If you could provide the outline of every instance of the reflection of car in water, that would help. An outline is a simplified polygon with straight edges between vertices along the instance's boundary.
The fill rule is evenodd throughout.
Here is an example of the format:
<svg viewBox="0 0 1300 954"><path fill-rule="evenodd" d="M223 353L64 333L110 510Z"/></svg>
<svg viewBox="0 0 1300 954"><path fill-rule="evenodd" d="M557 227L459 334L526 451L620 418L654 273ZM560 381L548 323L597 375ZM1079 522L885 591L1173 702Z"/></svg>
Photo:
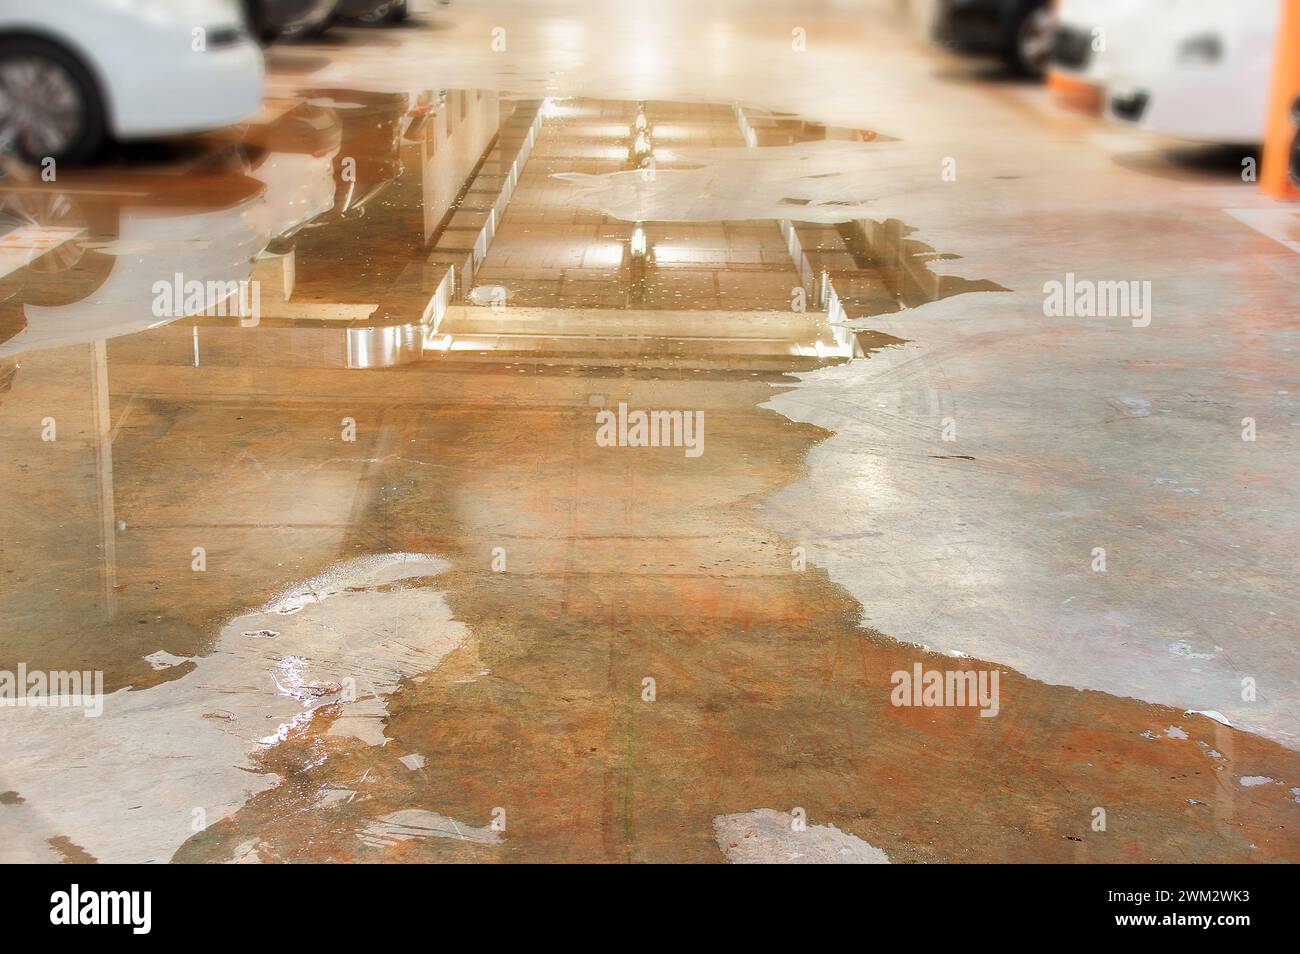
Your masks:
<svg viewBox="0 0 1300 954"><path fill-rule="evenodd" d="M291 37L308 35L325 28L334 12L339 0L241 0L249 28L255 37L263 43L269 43L281 36Z"/></svg>
<svg viewBox="0 0 1300 954"><path fill-rule="evenodd" d="M296 39L314 36L324 31L337 20L349 20L372 24L390 23L405 20L408 14L406 0L241 0L250 31L265 45L279 38Z"/></svg>
<svg viewBox="0 0 1300 954"><path fill-rule="evenodd" d="M334 161L341 135L332 111L296 103L270 124L249 130L249 141L204 157L195 167L168 174L159 171L69 174L59 179L60 192L47 183L15 184L0 193L0 356L129 334L223 305L234 284L249 280L256 259L274 244L288 242L298 229L334 205ZM156 285L176 279L203 285L204 298L158 313Z"/></svg>
<svg viewBox="0 0 1300 954"><path fill-rule="evenodd" d="M238 6L225 0L136 0L130 3L107 0L49 0L40 3L6 4L0 15L0 114L0 150L12 149L28 160L54 159L83 160L94 154L106 137L136 138L206 130L243 121L261 109L263 56L245 29Z"/></svg>
<svg viewBox="0 0 1300 954"><path fill-rule="evenodd" d="M154 283L181 274L186 281L219 282L247 279L253 258L267 242L255 217L262 184L239 174L208 178L204 192L210 197L196 203L183 189L161 191L149 196L127 191L130 182L105 183L97 195L89 185L70 182L66 193L40 189L31 193L12 191L5 195L0 228L44 242L45 248L28 265L0 279L11 291L5 300L0 357L132 333L173 320L180 314L156 314Z"/></svg>
<svg viewBox="0 0 1300 954"><path fill-rule="evenodd" d="M1027 75L1039 76L1045 68L1051 42L1052 16L1048 0L938 0L933 28L936 41L959 52L999 56L1011 67Z"/></svg>
<svg viewBox="0 0 1300 954"><path fill-rule="evenodd" d="M260 216L266 220L267 229L273 240L287 240L299 229L332 208L335 201L334 167L341 140L341 125L334 110L297 102L269 124L251 127L245 137L243 153L248 157L248 174L267 184Z"/></svg>
<svg viewBox="0 0 1300 954"><path fill-rule="evenodd" d="M403 172L399 149L406 123L410 121L408 110L410 99L407 93L390 93L347 90L316 89L301 91L311 105L332 110L341 124L342 140L335 163L336 196L333 209L315 224L323 225L337 219L358 217L364 214L366 205Z"/></svg>
<svg viewBox="0 0 1300 954"><path fill-rule="evenodd" d="M1279 0L1253 0L1247 3L1225 3L1220 0L1139 0L1126 28L1127 42L1112 52L1107 73L1108 114L1154 132L1194 141L1231 144L1254 144L1262 141L1266 124L1279 15Z"/></svg>

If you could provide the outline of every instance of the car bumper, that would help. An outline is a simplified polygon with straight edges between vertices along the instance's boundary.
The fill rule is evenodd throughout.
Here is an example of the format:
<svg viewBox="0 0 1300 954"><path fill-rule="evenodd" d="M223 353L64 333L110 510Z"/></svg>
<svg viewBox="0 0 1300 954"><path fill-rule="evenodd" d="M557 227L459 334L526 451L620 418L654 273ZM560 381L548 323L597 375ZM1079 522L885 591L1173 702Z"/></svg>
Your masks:
<svg viewBox="0 0 1300 954"><path fill-rule="evenodd" d="M1226 85L1215 71L1180 71L1148 76L1113 76L1108 89L1107 112L1111 117L1159 134L1196 142L1234 144L1255 144L1262 141L1266 125L1268 90L1260 90L1257 95L1243 98Z"/></svg>

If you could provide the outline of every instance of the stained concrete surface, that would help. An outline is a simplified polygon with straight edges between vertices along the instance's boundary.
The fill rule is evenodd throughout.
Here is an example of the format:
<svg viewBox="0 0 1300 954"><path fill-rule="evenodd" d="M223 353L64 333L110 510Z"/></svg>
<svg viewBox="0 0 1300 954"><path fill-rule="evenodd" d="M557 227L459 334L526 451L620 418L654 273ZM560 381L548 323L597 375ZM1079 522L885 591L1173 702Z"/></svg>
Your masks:
<svg viewBox="0 0 1300 954"><path fill-rule="evenodd" d="M21 363L0 403L12 519L3 536L4 667L104 670L106 717L90 724L75 710L9 710L1 720L0 829L13 860L731 861L845 849L857 860L1296 860L1294 596L1290 591L1295 462L1283 435L1293 416L1295 252L1248 223L1272 220L1270 204L1217 169L1182 166L1156 142L1053 109L1036 90L986 82L872 10L770 6L535 8L433 7L404 30L342 32L327 44L273 50L269 110L257 124L61 184L71 208L34 185L7 191L6 204L42 224L86 230L7 281L7 359ZM262 322L189 316L146 331L151 283L175 272L262 281ZM1041 285L1064 273L1153 281L1153 324L1043 318ZM1001 711L891 706L891 673L924 666L1001 669ZM596 445L594 413L619 405L704 412L707 452ZM446 269L460 267L526 140L534 144L472 284L506 289L500 310L456 298L432 334L424 310ZM628 130L642 111L657 129L655 176L628 167ZM348 568L401 565L427 559L428 574L351 579ZM839 317L816 308L823 270L835 280ZM1254 445L1237 433L1247 413L1261 421ZM1093 546L1109 552L1105 576L1089 570ZM653 255L630 256L638 221ZM44 417L59 420L59 440L39 441ZM790 51L790 29L803 25L809 49ZM294 592L313 601L276 623ZM507 51L490 49L494 25L507 27ZM358 183L338 176L347 156L357 158ZM1257 701L1241 699L1242 677L1258 680ZM815 306L792 311L796 286Z"/></svg>

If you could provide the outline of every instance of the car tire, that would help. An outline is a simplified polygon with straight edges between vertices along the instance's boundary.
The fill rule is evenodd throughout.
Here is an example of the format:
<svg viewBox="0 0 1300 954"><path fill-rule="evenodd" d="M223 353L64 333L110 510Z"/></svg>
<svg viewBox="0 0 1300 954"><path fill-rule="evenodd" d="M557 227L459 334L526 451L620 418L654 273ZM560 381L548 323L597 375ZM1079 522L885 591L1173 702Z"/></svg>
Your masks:
<svg viewBox="0 0 1300 954"><path fill-rule="evenodd" d="M244 5L247 26L250 33L261 47L268 47L278 39L280 34L279 28L267 18L263 5L259 0L245 0Z"/></svg>
<svg viewBox="0 0 1300 954"><path fill-rule="evenodd" d="M1044 75L1050 55L1053 31L1054 17L1049 4L1045 2L1028 2L1019 7L1009 23L1005 41L1005 51L1008 62L1017 72L1025 76L1038 77Z"/></svg>
<svg viewBox="0 0 1300 954"><path fill-rule="evenodd" d="M106 137L106 113L98 85L90 73L77 57L55 44L34 38L17 37L0 39L0 104L7 121L0 121L0 151L10 148L26 161L37 163L47 158L73 163L89 160L98 152Z"/></svg>
<svg viewBox="0 0 1300 954"><path fill-rule="evenodd" d="M1290 116L1292 123L1296 130L1290 146L1288 169L1288 176L1293 185L1300 186L1300 96L1292 102Z"/></svg>

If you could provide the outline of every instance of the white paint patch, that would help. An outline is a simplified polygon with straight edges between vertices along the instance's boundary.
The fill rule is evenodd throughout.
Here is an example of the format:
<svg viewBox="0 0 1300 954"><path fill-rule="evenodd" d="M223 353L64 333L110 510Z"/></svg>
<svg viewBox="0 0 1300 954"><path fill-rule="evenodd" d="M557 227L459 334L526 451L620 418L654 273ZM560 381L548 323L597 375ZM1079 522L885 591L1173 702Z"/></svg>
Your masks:
<svg viewBox="0 0 1300 954"><path fill-rule="evenodd" d="M231 858L227 860L225 864L263 864L261 852L265 849L269 850L267 843L256 838L244 841L236 847Z"/></svg>
<svg viewBox="0 0 1300 954"><path fill-rule="evenodd" d="M1166 737L1171 739L1184 740L1188 739L1188 735L1187 732L1176 726L1169 726L1165 731Z"/></svg>
<svg viewBox="0 0 1300 954"><path fill-rule="evenodd" d="M1227 208L1222 211L1233 218L1284 246L1293 252L1300 254L1300 242L1295 238L1297 225L1300 220L1300 215L1293 209L1284 205L1277 205L1263 208Z"/></svg>
<svg viewBox="0 0 1300 954"><path fill-rule="evenodd" d="M1244 787L1255 787L1270 784L1279 784L1277 780L1270 777L1258 776L1247 776L1239 778L1239 784Z"/></svg>
<svg viewBox="0 0 1300 954"><path fill-rule="evenodd" d="M368 825L358 836L367 846L379 848L387 847L413 839L438 838L449 838L481 844L499 844L502 840L500 834L489 825L478 828L473 827L446 816L431 811L418 809L408 809L392 813Z"/></svg>
<svg viewBox="0 0 1300 954"><path fill-rule="evenodd" d="M1119 417L1130 418L1138 418L1150 416L1150 402L1144 399L1126 396L1112 399L1107 402Z"/></svg>
<svg viewBox="0 0 1300 954"><path fill-rule="evenodd" d="M1193 646L1185 640L1181 640L1170 644L1167 650L1173 655L1193 659L1200 659L1209 660L1214 658L1214 653L1199 653L1195 651Z"/></svg>
<svg viewBox="0 0 1300 954"><path fill-rule="evenodd" d="M1218 750L1213 748L1207 743L1203 741L1198 741L1198 745L1204 749L1207 756L1213 759L1220 760L1224 760L1225 758Z"/></svg>
<svg viewBox="0 0 1300 954"><path fill-rule="evenodd" d="M417 770L424 767L426 763L426 758L422 755L417 753L413 753L402 757L399 759L408 769Z"/></svg>
<svg viewBox="0 0 1300 954"><path fill-rule="evenodd" d="M781 864L890 864L887 854L868 843L831 825L809 825L802 831L793 831L791 814L769 809L757 809L750 812L717 816L713 823L716 841L729 861L736 864L774 863Z"/></svg>
<svg viewBox="0 0 1300 954"><path fill-rule="evenodd" d="M144 657L154 671L159 671L171 668L184 662L189 660L190 657L182 657L174 655L163 650L159 650Z"/></svg>
<svg viewBox="0 0 1300 954"><path fill-rule="evenodd" d="M453 619L441 592L418 586L388 586L444 571L447 562L425 554L387 554L342 562L315 579L293 587L256 612L234 619L222 628L212 655L197 659L195 669L167 683L138 691L120 690L105 697L103 717L86 720L77 709L13 708L0 723L0 751L4 751L3 789L17 791L51 833L64 834L103 862L166 862L192 834L196 808L210 825L234 813L251 797L280 783L249 756L260 747L273 745L308 723L321 706L341 702L345 711L363 710L367 741L381 741L386 700L403 678L431 670L468 635L465 625ZM243 632L268 628L280 631L276 639L245 639ZM349 684L355 682L357 702L342 703Z"/></svg>
<svg viewBox="0 0 1300 954"><path fill-rule="evenodd" d="M353 789L341 788L326 788L320 792L315 802L316 806L321 809L351 802L356 793Z"/></svg>

